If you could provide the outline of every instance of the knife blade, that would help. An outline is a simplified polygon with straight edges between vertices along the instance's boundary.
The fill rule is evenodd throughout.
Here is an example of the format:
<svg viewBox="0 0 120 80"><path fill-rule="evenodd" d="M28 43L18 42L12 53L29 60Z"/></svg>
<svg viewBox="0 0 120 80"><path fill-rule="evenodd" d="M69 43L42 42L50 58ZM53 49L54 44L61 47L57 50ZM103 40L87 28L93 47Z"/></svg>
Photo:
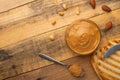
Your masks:
<svg viewBox="0 0 120 80"><path fill-rule="evenodd" d="M106 52L103 56L103 58L106 58L111 55L118 50L120 50L120 44L115 44L117 45L114 45L106 51Z"/></svg>

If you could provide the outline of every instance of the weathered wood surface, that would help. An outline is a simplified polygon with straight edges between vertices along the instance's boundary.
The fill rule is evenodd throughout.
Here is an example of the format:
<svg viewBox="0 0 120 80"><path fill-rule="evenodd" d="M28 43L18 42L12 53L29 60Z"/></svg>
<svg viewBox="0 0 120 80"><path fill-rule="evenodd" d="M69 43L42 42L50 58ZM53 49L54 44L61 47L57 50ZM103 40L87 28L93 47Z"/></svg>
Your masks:
<svg viewBox="0 0 120 80"><path fill-rule="evenodd" d="M120 15L119 17L120 9L119 0L108 1L108 2L104 0L96 0L98 5L95 11L90 6L87 1L81 1L76 0L75 4L74 2L74 7L72 4L71 8L66 11L64 17L62 17L56 14L56 11L54 14L54 10L50 12L51 8L47 7L46 13L42 14L40 13L39 9L31 14L26 16L21 13L17 14L18 11L27 8L23 6L28 6L28 4L25 5L9 11L11 12L0 13L1 18L0 22L2 23L1 19L2 21L3 19L3 24L1 24L2 29L0 31L0 48L5 49L8 53L8 57L1 61L0 62L0 79L17 80L19 77L19 80L34 80L37 78L42 76L44 80L64 80L68 79L73 80L77 80L77 79L71 76L64 68L60 67L56 68L57 66L58 65L54 65L46 66L50 64L52 63L38 57L37 53L41 52L51 56L55 58L60 61L68 59L67 61L64 62L68 63L72 63L76 62L80 60L79 64L81 64L84 68L86 70L87 74L83 79L83 80L87 80L94 77L94 80L98 79L97 78L91 66L90 67L90 62L88 62L90 58L90 56L84 57L75 57L78 55L69 49L65 41L65 31L69 24L73 21L79 19L89 19L97 23L100 29L103 29L106 23L111 20L113 23L113 28L107 32L102 32L102 39L101 44L105 41L111 37L115 35L120 34ZM111 7L113 11L111 13L107 13L103 12L100 8L102 4L106 4L110 6ZM78 17L75 13L74 10L79 4L80 9L81 13ZM57 20L57 24L54 26L51 25L49 19L52 19L50 18L54 18ZM55 34L55 38L57 38L53 42L49 40L49 35L52 35L50 34ZM37 4L39 4L40 0L39 0L33 3ZM25 10L27 11L31 10L32 7L30 7L29 10ZM32 4L32 5L34 4L30 2L29 5ZM89 75L89 71L90 73L92 75ZM56 74L56 77L53 76ZM61 7L57 9L61 9ZM65 73L66 71L66 75L64 75ZM44 1L48 2L47 0ZM38 6L33 7L35 8ZM88 69L86 68L91 67ZM72 59L70 59L68 58L72 58ZM54 70L49 70L52 69Z"/></svg>
<svg viewBox="0 0 120 80"><path fill-rule="evenodd" d="M90 58L89 56L85 57L87 56L82 57L78 56L80 57L75 57L61 62L63 62L69 64L76 64L74 63L78 64L82 64L81 65L85 71L86 73L85 72L85 77L79 78L74 77L70 74L68 70L62 66L56 64L47 66L45 67L43 67L37 70L35 70L31 72L30 72L20 75L7 79L5 80L38 80L36 79L40 78L40 80L99 80L92 67L90 63ZM84 62L85 64L82 63Z"/></svg>
<svg viewBox="0 0 120 80"><path fill-rule="evenodd" d="M75 3L79 3L79 5L73 6L73 7L71 6L66 12L65 10L65 15L66 16L62 17L57 14L56 15L56 7L52 7L49 8L50 5L46 8L42 10L41 9L37 9L39 10L29 14L32 14L32 17L26 13L30 13L28 12L21 12L24 11L31 11L31 8L28 9L30 10L26 10L26 8L23 8L19 10L19 8L11 10L12 13L6 12L6 13L2 15L1 13L0 17L1 17L0 21L3 21L0 23L3 28L0 32L0 48L17 42L25 39L36 35L39 34L52 30L62 27L62 26L70 24L73 21L79 19L84 19L92 17L106 13L100 9L102 4L106 4L108 5L114 10L118 9L120 6L120 2L119 0L111 1L107 0L109 1L101 0L102 1L97 0L98 4L97 8L94 11L90 6L88 1L83 1L85 0L79 2L79 0L73 0L74 4L75 5ZM51 18L55 18L57 20L57 24L54 26L51 25L50 20ZM75 12L76 11L74 11L77 6L80 7L80 14L78 17ZM23 19L25 17L23 13L27 14L26 18L27 17L29 16L29 18ZM5 22L10 22L6 25L3 25L1 24ZM34 3L35 5L39 4L39 0L38 1L38 2ZM59 4L59 6L57 9L63 9L61 8L63 7L59 8L60 6ZM9 16L5 16L8 15L13 19L9 19ZM11 21L15 21L17 22L10 23ZM45 12L43 13L39 13L42 11L43 11ZM21 14L17 14L18 11ZM22 18L22 20L18 20L20 18ZM33 8L32 6L32 10L34 10ZM110 13L108 13L110 17ZM14 20L16 19L19 21ZM7 27L9 28L4 28ZM5 37L8 36L10 37ZM55 10L53 9L55 8ZM45 11L43 10L47 10ZM107 13L106 14L107 16ZM36 14L38 15L35 15Z"/></svg>
<svg viewBox="0 0 120 80"><path fill-rule="evenodd" d="M49 16L54 15L59 11L63 11L62 4L63 3L67 4L68 8L67 12L64 13L67 14L63 17L69 16L74 14L76 13L72 10L74 10L73 7L74 9L77 5L80 9L80 14L82 15L79 15L83 18L87 18L92 17L103 13L105 12L101 10L101 5L104 4L105 4L111 7L113 11L114 10L119 8L120 1L118 0L111 0L113 1L107 0L100 0L102 1L96 0L97 6L95 10L93 10L89 4L89 1L85 0L51 0L53 1L45 0L37 0L35 1L30 3L16 8L14 9L12 9L2 13L1 15L0 13L0 26L1 24L0 28L7 27L9 26L4 24L7 24L13 22L14 25L16 20L17 21L18 21L22 19L23 21L23 19L28 17L30 18L27 20L31 19L30 17L32 17L32 18L39 15L39 16L43 16L41 17L46 20L46 18L47 20Z"/></svg>
<svg viewBox="0 0 120 80"><path fill-rule="evenodd" d="M67 46L65 40L65 31L66 27L65 27L52 31L48 32L37 36L21 42L12 46L5 47L5 48L9 53L12 57L10 59L2 61L1 65L1 76L5 78L6 77L14 76L22 73L27 72L32 70L37 69L41 67L46 65L51 64L51 63L42 59L37 56L37 53L41 52L49 55L61 61L62 60L64 60L70 58L74 56L76 56L76 54L71 51ZM112 29L105 33L103 34L107 37L102 36L105 38L103 39L106 39L114 35L119 34L120 34L120 30L119 28L120 24L119 23L120 19L118 15L118 19L114 16L111 20L113 21L114 25L114 27ZM98 16L94 18L91 18L91 20L95 21L100 27L102 29L104 25L107 21L107 20L111 18L110 15L108 18L108 15L104 14L99 16ZM52 42L49 39L49 35L54 33L56 37L56 40ZM111 13L113 14L115 13L117 15L119 14L120 10L119 10L116 10ZM14 65L17 66L15 69L10 68ZM99 22L104 19L106 21L100 23ZM104 17L107 16L106 18ZM112 33L114 34L111 34Z"/></svg>
<svg viewBox="0 0 120 80"><path fill-rule="evenodd" d="M22 0L24 1L18 0L0 0L0 12L2 12L10 10L17 7L21 6L30 2L35 1L33 0Z"/></svg>

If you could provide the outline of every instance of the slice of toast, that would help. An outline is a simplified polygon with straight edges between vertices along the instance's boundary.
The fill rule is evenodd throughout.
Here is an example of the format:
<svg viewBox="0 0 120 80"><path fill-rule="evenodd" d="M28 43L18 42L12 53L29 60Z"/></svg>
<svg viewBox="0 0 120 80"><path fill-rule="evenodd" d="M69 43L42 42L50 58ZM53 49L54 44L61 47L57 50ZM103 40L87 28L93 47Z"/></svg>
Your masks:
<svg viewBox="0 0 120 80"><path fill-rule="evenodd" d="M92 64L93 67L95 71L100 79L101 80L120 80L120 50L117 51L108 57L104 59L102 58L106 51L112 46L116 44L120 44L120 38L118 39L114 39L109 41L106 45L94 52L94 53L91 60Z"/></svg>

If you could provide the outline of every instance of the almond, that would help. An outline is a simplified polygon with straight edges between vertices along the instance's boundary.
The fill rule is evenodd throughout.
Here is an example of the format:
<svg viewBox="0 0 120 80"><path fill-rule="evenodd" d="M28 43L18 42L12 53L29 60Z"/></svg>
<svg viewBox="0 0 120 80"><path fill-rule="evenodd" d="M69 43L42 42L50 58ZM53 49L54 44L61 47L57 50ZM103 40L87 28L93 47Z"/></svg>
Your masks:
<svg viewBox="0 0 120 80"><path fill-rule="evenodd" d="M106 30L110 30L108 29L112 28L112 22L110 21L106 24L105 29Z"/></svg>
<svg viewBox="0 0 120 80"><path fill-rule="evenodd" d="M106 5L103 5L102 7L102 11L103 10L107 12L111 12L111 8Z"/></svg>
<svg viewBox="0 0 120 80"><path fill-rule="evenodd" d="M95 0L90 0L89 2L93 9L95 9L96 5L96 4Z"/></svg>

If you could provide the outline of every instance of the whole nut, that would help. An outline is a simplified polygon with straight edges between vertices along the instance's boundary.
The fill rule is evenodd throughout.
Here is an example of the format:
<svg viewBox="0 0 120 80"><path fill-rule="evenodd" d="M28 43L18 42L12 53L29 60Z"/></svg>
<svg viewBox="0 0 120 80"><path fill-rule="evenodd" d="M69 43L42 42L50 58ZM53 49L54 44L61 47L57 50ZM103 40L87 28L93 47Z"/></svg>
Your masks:
<svg viewBox="0 0 120 80"><path fill-rule="evenodd" d="M95 0L90 0L89 3L92 7L94 10L96 6L96 4Z"/></svg>
<svg viewBox="0 0 120 80"><path fill-rule="evenodd" d="M57 13L61 16L64 16L64 12L59 12Z"/></svg>
<svg viewBox="0 0 120 80"><path fill-rule="evenodd" d="M55 39L55 37L52 33L49 37L51 41L54 41Z"/></svg>
<svg viewBox="0 0 120 80"><path fill-rule="evenodd" d="M105 29L106 30L108 30L112 28L112 22L110 21L106 24Z"/></svg>
<svg viewBox="0 0 120 80"><path fill-rule="evenodd" d="M56 20L52 19L51 22L52 25L55 25L56 24Z"/></svg>
<svg viewBox="0 0 120 80"><path fill-rule="evenodd" d="M111 8L106 5L103 5L102 7L102 11L103 10L107 12L111 12Z"/></svg>
<svg viewBox="0 0 120 80"><path fill-rule="evenodd" d="M62 4L62 7L65 9L63 10L67 10L68 9L66 4Z"/></svg>

